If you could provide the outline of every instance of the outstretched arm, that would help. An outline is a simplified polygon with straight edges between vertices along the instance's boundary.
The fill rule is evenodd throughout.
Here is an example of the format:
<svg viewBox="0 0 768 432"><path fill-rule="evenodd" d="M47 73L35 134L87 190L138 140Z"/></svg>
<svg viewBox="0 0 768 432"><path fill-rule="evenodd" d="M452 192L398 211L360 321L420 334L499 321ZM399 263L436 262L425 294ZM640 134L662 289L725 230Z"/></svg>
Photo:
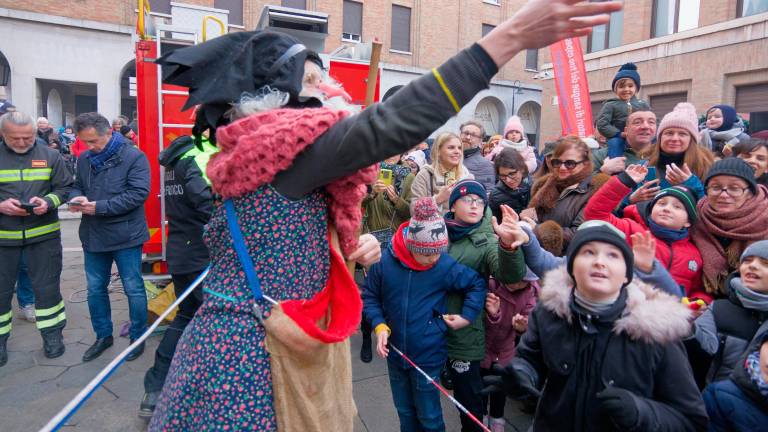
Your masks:
<svg viewBox="0 0 768 432"><path fill-rule="evenodd" d="M422 141L454 115L480 91L487 88L491 79L501 67L522 50L545 47L561 39L588 35L592 26L608 23L610 17L605 14L621 10L621 2L584 3L579 0L532 0L510 18L498 26L479 41L420 78L407 85L385 102L373 105L357 115L343 120L332 127L294 161L292 167L277 176L272 184L283 194L292 198L300 198L315 189L388 157L405 151Z"/></svg>

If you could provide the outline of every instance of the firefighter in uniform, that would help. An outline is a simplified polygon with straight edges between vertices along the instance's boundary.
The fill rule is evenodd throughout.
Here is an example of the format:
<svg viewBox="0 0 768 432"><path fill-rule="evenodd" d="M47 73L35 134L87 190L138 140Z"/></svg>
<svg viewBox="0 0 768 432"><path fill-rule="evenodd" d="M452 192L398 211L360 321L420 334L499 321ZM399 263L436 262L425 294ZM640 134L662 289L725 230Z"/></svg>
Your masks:
<svg viewBox="0 0 768 432"><path fill-rule="evenodd" d="M61 357L65 349L62 336L62 330L66 323L65 305L60 292L60 279L62 268L62 250L60 228L57 209L68 194L73 180L59 152L36 142L36 124L30 116L20 112L11 112L0 117L0 131L2 138L0 145L0 264L0 354L0 367L7 362L7 342L11 329L12 311L11 302L17 278L20 256L25 253L35 299L36 324L42 335L45 356L49 358Z"/></svg>
<svg viewBox="0 0 768 432"><path fill-rule="evenodd" d="M210 260L207 248L203 242L203 230L213 211L214 201L209 179L206 174L206 168L209 158L219 150L203 136L198 136L196 141L188 135L177 139L160 154L160 163L165 169L164 179L166 210L168 221L167 262L177 296L184 292L208 265ZM147 420L151 418L164 383L179 339L202 302L202 283L181 304L172 323L166 331L156 351L154 365L146 372L144 382L145 393L140 404L139 417Z"/></svg>

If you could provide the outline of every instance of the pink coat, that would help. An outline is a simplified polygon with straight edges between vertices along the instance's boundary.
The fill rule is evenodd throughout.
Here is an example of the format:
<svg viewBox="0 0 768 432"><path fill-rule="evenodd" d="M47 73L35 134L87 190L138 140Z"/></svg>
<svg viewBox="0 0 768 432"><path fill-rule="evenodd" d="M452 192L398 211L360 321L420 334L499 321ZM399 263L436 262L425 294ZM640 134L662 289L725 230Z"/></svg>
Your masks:
<svg viewBox="0 0 768 432"><path fill-rule="evenodd" d="M529 174L531 174L536 170L538 163L532 146L527 145L527 140L524 150L517 150L523 158L528 169ZM485 157L487 159L493 161L498 154L505 148L507 148L502 139Z"/></svg>
<svg viewBox="0 0 768 432"><path fill-rule="evenodd" d="M490 368L493 362L505 366L511 361L515 354L515 340L518 334L514 329L512 323L512 318L517 314L528 316L536 305L539 285L537 281L522 281L517 283L526 286L517 290L511 291L494 279L490 279L487 292L496 294L501 300L499 314L493 317L486 313L485 324L485 336L486 346L485 357L480 364L481 368Z"/></svg>

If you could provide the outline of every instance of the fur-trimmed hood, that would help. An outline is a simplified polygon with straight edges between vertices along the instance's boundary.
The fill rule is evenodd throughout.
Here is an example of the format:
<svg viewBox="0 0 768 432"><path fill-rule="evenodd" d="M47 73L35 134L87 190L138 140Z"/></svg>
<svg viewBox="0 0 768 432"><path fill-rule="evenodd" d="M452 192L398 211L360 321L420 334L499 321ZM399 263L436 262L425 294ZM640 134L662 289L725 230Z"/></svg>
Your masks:
<svg viewBox="0 0 768 432"><path fill-rule="evenodd" d="M625 334L634 340L640 340L647 343L658 343L663 344L676 341L689 335L691 330L690 323L691 311L676 298L635 279L626 288L628 292L625 309L620 318L614 322L613 329L615 334ZM544 278L539 297L539 302L542 307L571 324L573 316L571 305L574 283L564 265L547 273Z"/></svg>

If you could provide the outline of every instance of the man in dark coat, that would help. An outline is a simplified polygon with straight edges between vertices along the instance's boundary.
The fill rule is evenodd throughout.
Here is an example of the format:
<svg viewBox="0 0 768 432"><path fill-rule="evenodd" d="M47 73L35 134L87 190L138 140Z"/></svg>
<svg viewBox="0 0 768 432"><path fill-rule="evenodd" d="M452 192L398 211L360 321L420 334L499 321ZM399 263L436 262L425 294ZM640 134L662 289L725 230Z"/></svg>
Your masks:
<svg viewBox="0 0 768 432"><path fill-rule="evenodd" d="M96 341L84 354L83 361L89 361L98 357L113 344L111 313L108 292L111 274L112 262L116 263L129 304L131 343L145 331L147 316L147 301L141 270L142 246L149 238L143 207L150 191L150 176L148 160L143 153L133 146L128 144L122 135L112 131L108 120L97 113L85 113L77 117L74 126L76 134L89 148L78 160L76 181L70 196L70 210L83 212L79 235L84 249L85 267L88 289L88 301L92 324L97 337ZM143 343L126 358L129 362L142 354L144 347Z"/></svg>

